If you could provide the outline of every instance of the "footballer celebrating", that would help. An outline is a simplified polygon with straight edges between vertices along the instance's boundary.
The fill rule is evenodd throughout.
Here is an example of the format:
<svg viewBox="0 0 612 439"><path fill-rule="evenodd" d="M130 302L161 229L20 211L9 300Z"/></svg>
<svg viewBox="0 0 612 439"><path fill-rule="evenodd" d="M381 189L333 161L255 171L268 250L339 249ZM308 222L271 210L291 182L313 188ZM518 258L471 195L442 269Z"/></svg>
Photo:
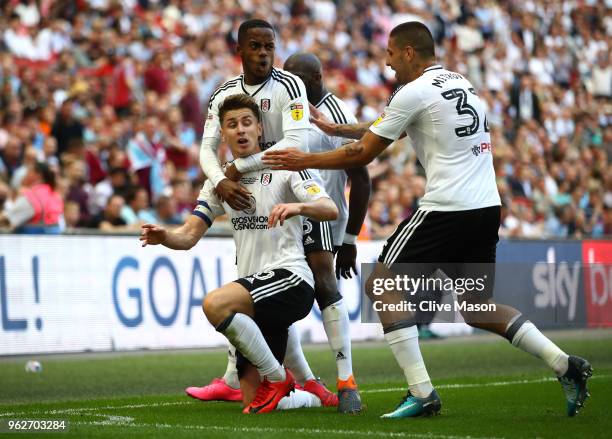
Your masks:
<svg viewBox="0 0 612 439"><path fill-rule="evenodd" d="M436 63L433 37L426 26L419 22L407 22L394 27L389 37L386 63L395 71L398 82L402 84L392 96L380 117L372 124L359 141L331 152L309 154L295 149L266 153L265 162L280 169L298 170L307 168L342 169L366 165L403 134L409 136L427 177L426 191L416 212L398 226L384 247L371 278L388 276L390 268L399 262L415 268L422 263L436 262L452 268L449 277L465 275L473 264L495 264L500 221L500 199L496 185L490 135L484 110L485 106L470 82L459 73L448 71ZM583 405L588 395L586 383L593 370L585 359L568 355L546 337L517 310L507 305L496 304L487 312L461 312L467 324L504 336L516 347L545 361L558 377L566 396L568 416L574 416ZM412 318L398 318L399 313L379 312L385 337L408 382L408 392L397 408L382 417L397 418L437 414L441 407L440 399L432 385L419 349L417 328ZM471 305L491 305L494 269L489 283L488 296L475 294L459 299L469 301ZM361 131L364 125L357 125L342 131L349 134Z"/></svg>
<svg viewBox="0 0 612 439"><path fill-rule="evenodd" d="M240 180L250 191L249 205L243 209L234 209L219 199L210 180L206 182L198 198L198 205L184 225L173 231L149 224L142 226L142 244L161 244L172 249L184 250L192 248L206 232L216 217L228 213L237 250L238 279L211 292L204 299L203 308L208 321L237 348L237 361L245 413L266 413L276 408L280 401L294 389L295 381L291 373L282 367L290 325L308 315L314 301L314 279L305 259L302 241L302 216L320 221L336 219L338 210L318 181L307 172L271 171L266 169L245 173ZM244 158L260 151L258 140L262 133L258 106L251 97L243 94L227 97L220 106L218 114L223 137L228 143L235 158Z"/></svg>
<svg viewBox="0 0 612 439"><path fill-rule="evenodd" d="M370 191L370 178L365 166L343 170L324 170L319 173L326 191L336 203L339 210L338 220L330 222L336 256L336 277L351 278L352 272L356 274L356 240L367 213ZM312 53L297 53L290 56L284 63L284 69L300 78L304 84L309 103L329 118L340 124L350 124L358 122L344 102L327 90L323 83L323 75L321 61ZM332 326L327 331L330 345L336 357L338 378L337 385L340 403L340 412L357 412L361 409L360 399L353 377L351 356L351 344L348 315L346 311L340 312L339 307L344 306L340 296L339 301L323 310L324 325L328 325L331 320L337 320L341 323L336 332ZM310 130L308 143L310 152L332 151L346 143L346 139L335 136L328 136L315 126ZM347 178L351 181L348 207L345 194Z"/></svg>
<svg viewBox="0 0 612 439"><path fill-rule="evenodd" d="M201 148L200 161L203 169L218 195L233 208L238 210L247 208L251 194L239 180L242 174L265 168L261 153L236 159L227 169L225 173L221 170L216 151L221 140L218 107L225 97L238 93L245 93L253 97L260 109L263 132L259 142L261 150L308 146L310 129L308 100L302 81L290 73L273 67L275 47L275 35L272 26L265 21L255 19L243 22L239 27L237 50L242 60L243 74L227 81L214 92L210 99ZM315 283L315 297L322 314L324 327L333 349L338 370L350 370L351 374L339 374L338 383L351 391L339 392L344 401L340 401L315 378L303 354L297 332L294 328L290 329L289 341L285 363L293 372L297 381L308 391L316 394L326 406L337 406L340 412L355 412L360 405L352 372L348 326L348 311L338 290L334 275L333 254L333 240L330 226L328 222L309 221L304 223L304 247L308 264L313 272ZM233 350L231 346L225 376L203 387L191 387L185 390L190 396L203 400L240 400Z"/></svg>

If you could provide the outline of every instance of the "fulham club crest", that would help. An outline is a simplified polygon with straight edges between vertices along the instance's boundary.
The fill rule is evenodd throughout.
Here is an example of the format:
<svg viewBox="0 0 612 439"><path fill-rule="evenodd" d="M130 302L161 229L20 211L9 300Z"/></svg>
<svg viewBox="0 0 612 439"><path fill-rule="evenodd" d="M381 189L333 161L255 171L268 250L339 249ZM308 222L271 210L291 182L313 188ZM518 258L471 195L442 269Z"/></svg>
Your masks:
<svg viewBox="0 0 612 439"><path fill-rule="evenodd" d="M272 175L271 173L263 173L261 177L261 182L262 186L266 186L270 184L271 183Z"/></svg>
<svg viewBox="0 0 612 439"><path fill-rule="evenodd" d="M270 99L265 98L260 100L260 107L262 112L268 112L270 109Z"/></svg>

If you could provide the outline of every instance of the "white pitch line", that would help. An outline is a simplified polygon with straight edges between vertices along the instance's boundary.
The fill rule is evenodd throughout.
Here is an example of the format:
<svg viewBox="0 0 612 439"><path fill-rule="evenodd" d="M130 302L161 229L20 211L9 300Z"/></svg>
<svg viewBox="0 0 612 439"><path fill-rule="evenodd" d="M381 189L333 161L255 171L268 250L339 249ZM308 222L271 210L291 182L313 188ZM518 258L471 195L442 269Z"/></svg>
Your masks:
<svg viewBox="0 0 612 439"><path fill-rule="evenodd" d="M123 409L128 409L149 408L170 406L185 405L192 403L189 401L177 401L175 402L147 403L137 404L130 404L118 406L91 407L73 408L62 409L40 410L32 412L22 412L0 413L0 418L5 417L25 415L29 413L34 415L39 414L55 415L58 414L79 414L83 412L93 412L102 410Z"/></svg>
<svg viewBox="0 0 612 439"><path fill-rule="evenodd" d="M338 430L334 429L284 428L260 427L242 427L220 426L190 425L185 425L134 423L120 423L114 424L109 420L103 421L83 421L71 422L71 425L105 425L103 426L115 425L123 427L148 428L152 428L183 429L214 432L255 433L289 433L293 434L326 435L374 436L383 437L401 437L423 439L480 439L470 436L454 436L434 434L425 434L401 432ZM489 439L502 439L500 438L486 438Z"/></svg>
<svg viewBox="0 0 612 439"><path fill-rule="evenodd" d="M191 401L176 401L174 402L146 403L138 404L131 404L116 406L90 407L44 410L21 412L10 412L0 413L0 418L29 415L56 415L61 414L76 415L85 412L98 412L104 410L116 410L127 409L150 408L191 404ZM556 378L550 377L531 380L497 381L498 382L479 383L447 384L436 385L436 389L453 389L470 388L491 387L530 384L537 384L556 381ZM360 393L384 393L391 392L406 391L406 387L392 387L394 388L372 389L368 389L360 390ZM595 375L589 379L600 379L612 377L612 375Z"/></svg>
<svg viewBox="0 0 612 439"><path fill-rule="evenodd" d="M435 385L435 389L451 389L470 388L491 387L504 386L528 384L536 384L557 381L557 379L552 377L543 378L531 380L500 381L496 382L480 383L449 384ZM360 390L360 393L381 393L401 391L406 391L406 387L392 387L394 388L374 389L370 389ZM597 375L590 378L591 379L597 379L608 378L612 375Z"/></svg>

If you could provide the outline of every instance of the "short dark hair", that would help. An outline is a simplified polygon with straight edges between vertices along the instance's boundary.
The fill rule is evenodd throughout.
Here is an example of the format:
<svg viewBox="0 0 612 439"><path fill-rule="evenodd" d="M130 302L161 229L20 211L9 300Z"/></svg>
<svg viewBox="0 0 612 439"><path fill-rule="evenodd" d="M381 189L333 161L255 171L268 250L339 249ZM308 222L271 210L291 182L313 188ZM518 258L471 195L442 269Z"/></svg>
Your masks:
<svg viewBox="0 0 612 439"><path fill-rule="evenodd" d="M221 125L228 111L236 110L246 108L250 109L256 117L258 122L260 122L261 118L258 105L252 97L246 94L234 94L236 95L231 95L224 99L224 100L219 107L219 118Z"/></svg>
<svg viewBox="0 0 612 439"><path fill-rule="evenodd" d="M433 37L427 26L420 22L416 21L411 21L400 24L393 28L390 34L390 37L395 39L398 45L403 46L410 45L422 58L435 58L435 45Z"/></svg>
<svg viewBox="0 0 612 439"><path fill-rule="evenodd" d="M246 35L246 34L249 29L260 28L268 28L274 32L273 26L268 22L264 20L260 19L252 19L245 21L239 26L238 35L238 42L240 43Z"/></svg>

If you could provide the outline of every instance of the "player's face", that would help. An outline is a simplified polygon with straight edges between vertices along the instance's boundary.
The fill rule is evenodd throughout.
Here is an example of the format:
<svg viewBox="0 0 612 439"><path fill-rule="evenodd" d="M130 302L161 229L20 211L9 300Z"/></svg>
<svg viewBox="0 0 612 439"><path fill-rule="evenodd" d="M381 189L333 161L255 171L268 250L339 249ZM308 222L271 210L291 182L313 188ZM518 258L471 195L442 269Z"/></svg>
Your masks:
<svg viewBox="0 0 612 439"><path fill-rule="evenodd" d="M238 46L238 52L241 57L244 71L247 75L264 80L270 73L274 62L275 46L275 38L274 33L271 29L265 28L253 28L248 30L243 40Z"/></svg>
<svg viewBox="0 0 612 439"><path fill-rule="evenodd" d="M407 53L407 50L397 45L394 38L389 38L387 50L386 63L395 73L397 81L402 84L409 82L408 75L409 64L411 60Z"/></svg>
<svg viewBox="0 0 612 439"><path fill-rule="evenodd" d="M225 114L221 129L222 136L229 146L234 158L246 157L260 151L258 140L262 133L261 125L257 120L251 109L246 108L229 111Z"/></svg>

